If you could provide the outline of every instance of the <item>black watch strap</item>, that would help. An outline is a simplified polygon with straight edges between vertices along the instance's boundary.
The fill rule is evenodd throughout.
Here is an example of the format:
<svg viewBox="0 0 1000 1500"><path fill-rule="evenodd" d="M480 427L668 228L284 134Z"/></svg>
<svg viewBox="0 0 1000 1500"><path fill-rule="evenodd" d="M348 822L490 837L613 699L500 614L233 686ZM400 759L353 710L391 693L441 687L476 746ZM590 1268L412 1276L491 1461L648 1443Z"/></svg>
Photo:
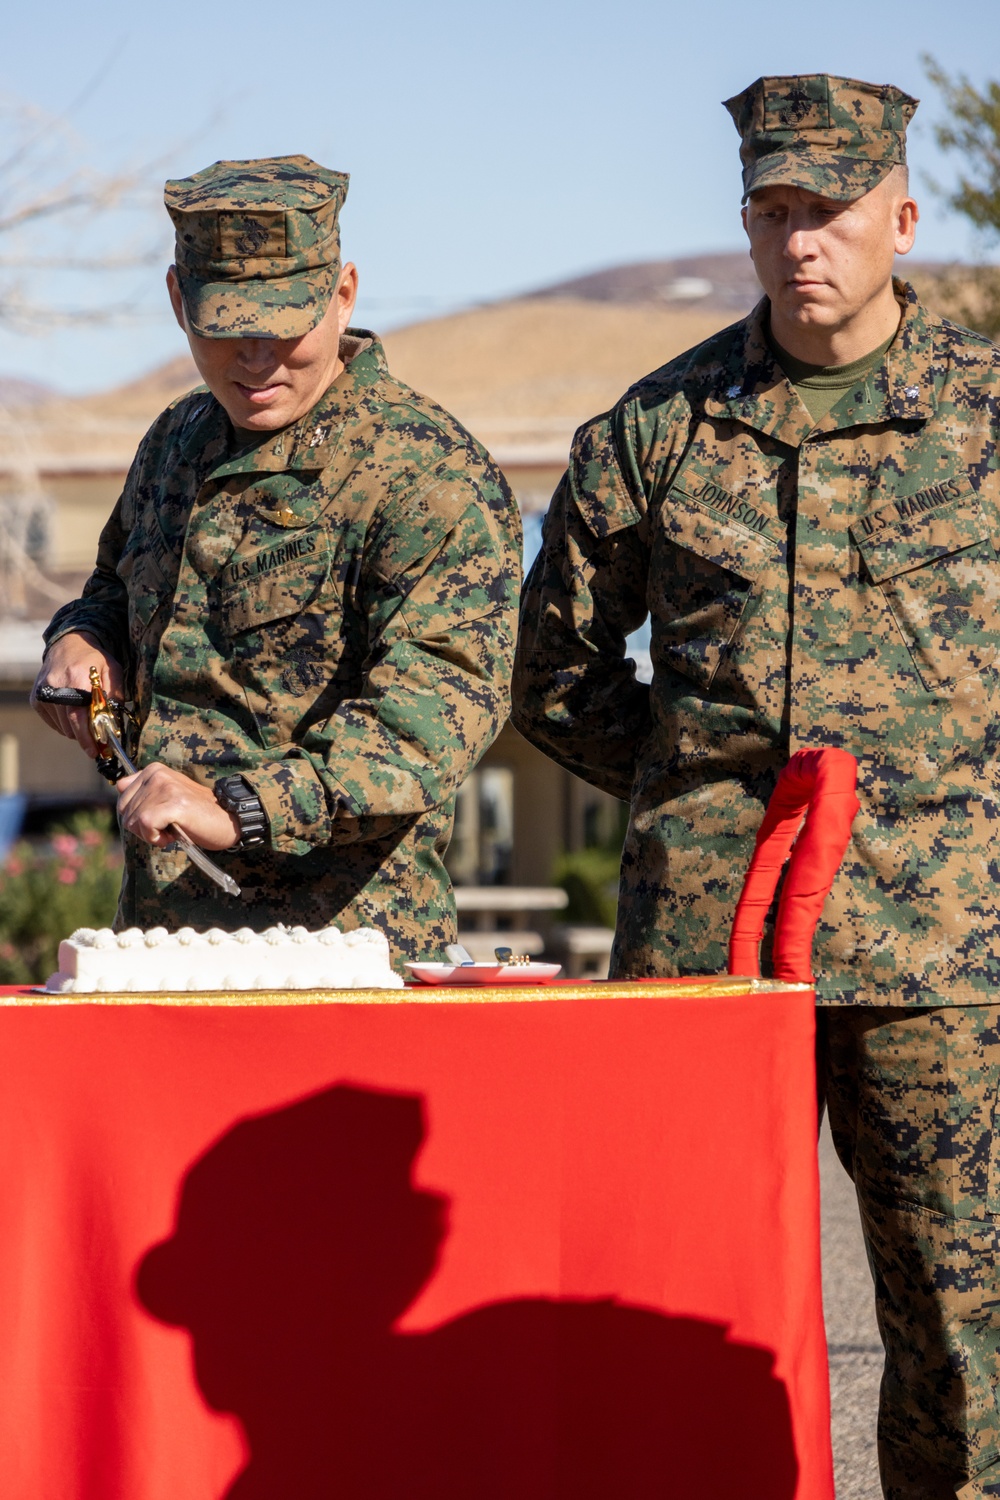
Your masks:
<svg viewBox="0 0 1000 1500"><path fill-rule="evenodd" d="M259 797L245 778L238 774L221 777L214 784L214 794L220 805L228 812L236 816L240 826L241 834L240 839L230 847L234 850L250 850L264 846L268 841L267 835L268 821Z"/></svg>

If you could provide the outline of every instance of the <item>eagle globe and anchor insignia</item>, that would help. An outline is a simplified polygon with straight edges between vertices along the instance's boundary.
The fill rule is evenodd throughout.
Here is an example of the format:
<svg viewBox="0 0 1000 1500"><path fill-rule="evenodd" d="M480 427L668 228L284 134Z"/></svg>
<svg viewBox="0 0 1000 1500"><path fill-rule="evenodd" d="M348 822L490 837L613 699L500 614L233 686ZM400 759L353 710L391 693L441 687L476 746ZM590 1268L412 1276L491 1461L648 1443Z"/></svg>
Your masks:
<svg viewBox="0 0 1000 1500"><path fill-rule="evenodd" d="M234 247L240 255L252 258L257 256L270 237L270 231L255 218L246 218L239 233L234 240Z"/></svg>

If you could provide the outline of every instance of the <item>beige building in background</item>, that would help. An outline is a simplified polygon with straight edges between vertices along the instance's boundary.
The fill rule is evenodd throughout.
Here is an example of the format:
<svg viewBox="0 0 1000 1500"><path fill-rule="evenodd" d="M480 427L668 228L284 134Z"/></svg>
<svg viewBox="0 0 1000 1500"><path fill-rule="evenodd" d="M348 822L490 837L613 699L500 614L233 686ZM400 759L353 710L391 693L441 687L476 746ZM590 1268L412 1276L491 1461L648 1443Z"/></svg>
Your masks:
<svg viewBox="0 0 1000 1500"><path fill-rule="evenodd" d="M4 521L0 558L0 772L3 790L22 790L36 806L108 800L111 793L76 746L51 734L26 704L27 694L41 655L41 629L60 602L76 595L93 562L99 530L111 511L140 438L159 410L198 381L186 354L128 386L97 395L8 411L0 417L0 514ZM518 498L529 534L537 538L539 520L566 465L572 434L579 423L612 403L633 380L713 332L732 316L710 308L698 311L664 300L621 304L573 296L540 296L478 308L392 332L383 340L393 374L452 410L494 453ZM461 792L449 862L456 884L547 885L558 853L613 837L618 824L618 804L557 767L507 725Z"/></svg>
<svg viewBox="0 0 1000 1500"><path fill-rule="evenodd" d="M390 368L397 377L439 401L481 439L497 458L520 504L529 557L538 543L541 517L564 470L575 427L608 407L637 379L745 314L760 294L747 254L721 254L614 268L541 293L415 324L384 337ZM41 632L57 605L76 596L93 563L97 540L143 433L164 406L197 383L196 371L186 353L127 386L95 395L0 410L0 793L22 790L33 813L113 800L112 792L75 745L49 732L26 703L41 654ZM557 857L596 845L613 845L621 830L621 804L560 769L507 725L460 791L448 864L458 891L460 929L477 957L489 957L498 938L537 954L543 946L573 973L605 974L611 934L607 927L550 926L563 893L549 890ZM939 268L907 266L923 298L935 302Z"/></svg>

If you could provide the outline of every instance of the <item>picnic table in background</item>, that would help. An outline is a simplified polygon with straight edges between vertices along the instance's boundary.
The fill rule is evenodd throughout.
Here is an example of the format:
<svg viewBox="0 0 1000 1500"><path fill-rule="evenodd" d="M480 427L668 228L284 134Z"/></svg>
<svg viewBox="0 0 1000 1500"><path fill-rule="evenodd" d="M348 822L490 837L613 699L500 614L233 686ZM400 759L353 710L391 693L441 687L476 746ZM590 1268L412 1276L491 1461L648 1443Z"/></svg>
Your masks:
<svg viewBox="0 0 1000 1500"><path fill-rule="evenodd" d="M551 920L568 907L569 897L561 887L459 886L455 888L460 940L478 962L493 959L495 948L501 944L532 957L543 955L562 964L566 977L606 979L614 934L610 927Z"/></svg>
<svg viewBox="0 0 1000 1500"><path fill-rule="evenodd" d="M546 951L549 925L552 914L564 910L568 904L567 892L558 887L458 886L454 891L458 915L459 939L478 962L492 959L497 945L509 946L514 952L537 956Z"/></svg>

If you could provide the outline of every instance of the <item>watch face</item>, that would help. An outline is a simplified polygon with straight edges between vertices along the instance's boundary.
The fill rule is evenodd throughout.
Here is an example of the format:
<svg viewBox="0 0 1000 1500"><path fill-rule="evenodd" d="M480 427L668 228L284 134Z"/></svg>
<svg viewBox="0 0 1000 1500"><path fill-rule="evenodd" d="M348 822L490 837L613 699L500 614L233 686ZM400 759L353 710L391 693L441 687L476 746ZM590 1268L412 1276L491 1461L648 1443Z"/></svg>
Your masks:
<svg viewBox="0 0 1000 1500"><path fill-rule="evenodd" d="M240 839L231 847L236 850L254 849L267 843L268 820L258 796L245 778L238 774L219 778L215 784L215 795L221 806L236 817L240 826Z"/></svg>

